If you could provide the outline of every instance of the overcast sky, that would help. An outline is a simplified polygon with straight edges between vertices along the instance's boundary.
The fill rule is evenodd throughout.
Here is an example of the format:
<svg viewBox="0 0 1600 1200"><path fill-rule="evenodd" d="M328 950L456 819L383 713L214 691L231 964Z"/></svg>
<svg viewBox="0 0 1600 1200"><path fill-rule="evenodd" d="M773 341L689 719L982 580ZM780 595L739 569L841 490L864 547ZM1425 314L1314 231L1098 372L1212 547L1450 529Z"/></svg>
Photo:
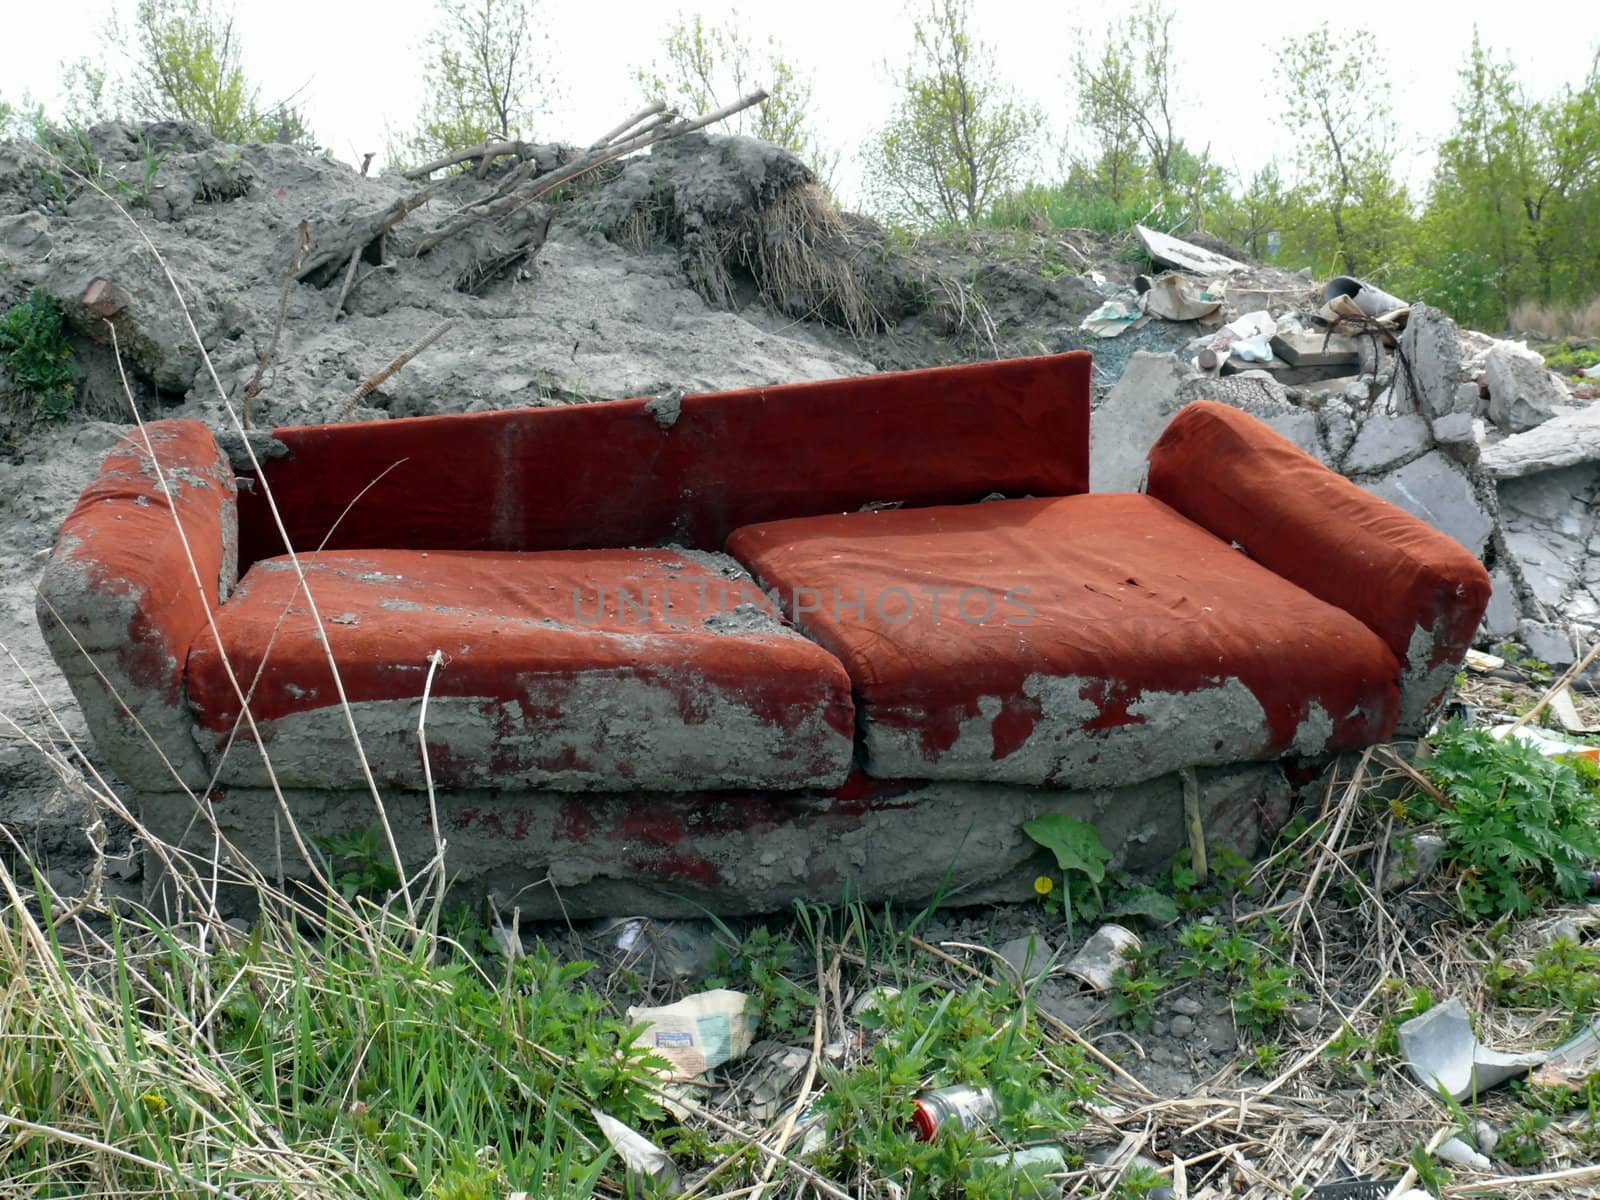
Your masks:
<svg viewBox="0 0 1600 1200"><path fill-rule="evenodd" d="M1337 24L1368 27L1379 35L1387 60L1401 140L1400 174L1418 185L1426 181L1433 144L1449 130L1458 71L1477 25L1486 44L1513 58L1529 88L1542 95L1584 78L1600 41L1594 3L1556 0L1526 9L1497 0L1455 0L1453 4L1346 1L1342 5L1176 1L1182 138L1226 167L1247 174L1275 155L1292 157L1293 137L1276 119L1280 102L1272 70L1276 49L1330 17ZM730 0L541 0L537 14L556 87L540 137L588 143L638 106L632 68L649 64L679 12L698 12L715 23L737 10L747 30L777 37L791 61L814 78L816 113L823 136L845 154L839 181L846 202L859 194L854 152L893 105L890 72L910 51L910 5L894 0L800 0L796 3L737 4ZM420 101L425 37L434 18L434 0L238 0L236 11L249 71L270 100L299 90L311 128L338 158L358 162L365 151L383 152L388 130L408 127ZM1081 36L1096 40L1112 16L1133 6L1076 1L975 0L975 27L1013 87L1042 106L1059 137L1070 125L1068 78L1072 48ZM102 52L97 34L112 8L131 13L134 0L0 0L0 96L14 100L25 90L51 107L58 101L61 62ZM1056 173L1053 151L1039 167L1045 177Z"/></svg>

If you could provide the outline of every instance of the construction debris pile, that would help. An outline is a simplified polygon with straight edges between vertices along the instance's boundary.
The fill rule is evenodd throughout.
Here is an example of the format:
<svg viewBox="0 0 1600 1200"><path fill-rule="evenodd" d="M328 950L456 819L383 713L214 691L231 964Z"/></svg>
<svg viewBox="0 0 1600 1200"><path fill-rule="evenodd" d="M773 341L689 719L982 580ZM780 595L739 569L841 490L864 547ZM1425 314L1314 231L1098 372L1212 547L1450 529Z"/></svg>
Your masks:
<svg viewBox="0 0 1600 1200"><path fill-rule="evenodd" d="M1514 639L1533 657L1557 667L1572 663L1600 628L1600 535L1591 506L1600 486L1600 406L1591 403L1600 390L1580 378L1569 381L1547 370L1540 355L1523 344L1462 330L1435 307L1407 303L1361 281L1340 276L1317 288L1303 277L1253 266L1139 227L1151 260L1170 269L1109 300L1085 319L1082 329L1098 338L1115 338L1150 321L1188 322L1194 335L1173 354L1135 353L1092 422L1094 490L1115 491L1138 488L1147 449L1172 415L1190 400L1210 397L1251 412L1335 470L1456 538L1487 563L1496 588L1480 637L1488 645Z"/></svg>

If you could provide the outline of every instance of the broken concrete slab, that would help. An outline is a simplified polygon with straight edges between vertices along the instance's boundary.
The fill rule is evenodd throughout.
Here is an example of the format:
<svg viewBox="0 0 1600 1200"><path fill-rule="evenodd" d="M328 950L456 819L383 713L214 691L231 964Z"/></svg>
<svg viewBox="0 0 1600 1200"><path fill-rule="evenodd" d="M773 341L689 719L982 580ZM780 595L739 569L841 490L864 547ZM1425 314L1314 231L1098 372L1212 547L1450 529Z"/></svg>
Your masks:
<svg viewBox="0 0 1600 1200"><path fill-rule="evenodd" d="M1410 369L1400 368L1395 373L1396 407L1419 409L1431 417L1439 417L1459 409L1457 390L1461 367L1460 349L1455 323L1439 309L1420 303L1412 306L1404 335L1400 338L1400 350Z"/></svg>
<svg viewBox="0 0 1600 1200"><path fill-rule="evenodd" d="M1480 501L1468 476L1442 452L1435 450L1402 466L1396 471L1374 482L1362 484L1369 492L1393 503L1455 539L1475 555L1481 556L1494 524Z"/></svg>
<svg viewBox="0 0 1600 1200"><path fill-rule="evenodd" d="M1578 581L1596 527L1590 507L1600 485L1600 465L1590 464L1500 482L1497 488L1502 529L1507 550L1516 558L1523 578L1536 601L1558 611Z"/></svg>
<svg viewBox="0 0 1600 1200"><path fill-rule="evenodd" d="M1581 409L1562 412L1531 429L1484 448L1481 462L1491 476L1500 479L1513 478L1557 469L1600 459L1600 403Z"/></svg>
<svg viewBox="0 0 1600 1200"><path fill-rule="evenodd" d="M1412 412L1390 412L1379 409L1368 414L1362 423L1353 444L1340 465L1341 472L1349 476L1371 475L1383 472L1426 453L1433 445L1433 436L1424 417Z"/></svg>
<svg viewBox="0 0 1600 1200"><path fill-rule="evenodd" d="M1434 419L1432 428L1434 439L1441 444L1450 445L1477 445L1478 438L1477 420L1470 411L1456 411Z"/></svg>
<svg viewBox="0 0 1600 1200"><path fill-rule="evenodd" d="M1577 654L1571 633L1561 625L1550 622L1524 620L1519 625L1516 638L1517 642L1527 649L1532 657L1557 668L1569 666L1576 661Z"/></svg>
<svg viewBox="0 0 1600 1200"><path fill-rule="evenodd" d="M1533 352L1520 350L1515 344L1500 344L1490 351L1486 359L1485 374L1489 392L1488 415L1495 424L1512 433L1520 433L1534 428L1555 416L1558 407L1568 403L1569 395L1554 383L1544 366L1542 358Z"/></svg>
<svg viewBox="0 0 1600 1200"><path fill-rule="evenodd" d="M1489 639L1501 639L1515 636L1520 619L1521 607L1511 575L1503 568L1498 568L1490 573L1493 590L1481 627L1482 636Z"/></svg>
<svg viewBox="0 0 1600 1200"><path fill-rule="evenodd" d="M850 895L862 901L977 903L1034 898L1033 883L1054 862L1024 831L1025 822L1046 812L1064 812L1095 825L1118 870L1152 869L1167 864L1187 842L1181 779L1170 775L1131 787L1075 790L976 784L885 785L864 797L823 792L659 794L649 797L649 820L641 820L637 797L520 790L440 790L436 796L438 822L447 839L445 870L461 896L516 896L523 919L552 920L632 913L677 917L785 911L797 900ZM139 806L144 826L170 843L204 852L213 845L209 815L240 855L259 864L280 863L289 880L306 880L310 869L282 837L277 799L270 790L233 788L215 795L203 816L183 793L140 793ZM1249 856L1287 819L1296 796L1276 763L1197 771L1207 840ZM309 839L371 828L372 798L366 790L285 789L284 798ZM409 869L428 861L438 852L428 797L412 791L387 794L399 857ZM161 902L162 859L145 851L145 882L152 901ZM250 898L238 894L224 901L247 907Z"/></svg>
<svg viewBox="0 0 1600 1200"><path fill-rule="evenodd" d="M1095 492L1139 491L1143 480L1147 453L1168 422L1188 402L1183 393L1183 384L1194 376L1176 355L1138 352L1131 356L1120 380L1094 415L1090 429L1090 487Z"/></svg>
<svg viewBox="0 0 1600 1200"><path fill-rule="evenodd" d="M1356 338L1336 334L1280 333L1271 338L1271 346L1278 357L1292 366L1319 367L1358 365L1360 355Z"/></svg>
<svg viewBox="0 0 1600 1200"><path fill-rule="evenodd" d="M1154 263L1201 275L1226 274L1251 270L1248 265L1226 256L1149 228L1136 223L1134 230Z"/></svg>

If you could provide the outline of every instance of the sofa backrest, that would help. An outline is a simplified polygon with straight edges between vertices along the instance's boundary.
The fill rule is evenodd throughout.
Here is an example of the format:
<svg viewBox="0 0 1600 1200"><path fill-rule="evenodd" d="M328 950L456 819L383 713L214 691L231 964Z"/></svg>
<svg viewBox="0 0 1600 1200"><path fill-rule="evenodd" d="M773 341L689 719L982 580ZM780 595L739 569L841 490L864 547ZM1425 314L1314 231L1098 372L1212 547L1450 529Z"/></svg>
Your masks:
<svg viewBox="0 0 1600 1200"><path fill-rule="evenodd" d="M914 506L974 501L995 492L1011 496L1072 494L1087 491L1090 355L1081 352L718 393L274 430L290 454L266 462L263 468L296 550L344 548L540 550L677 544L716 550L735 527L754 522L859 509L875 502ZM285 552L258 487L240 494L241 563Z"/></svg>

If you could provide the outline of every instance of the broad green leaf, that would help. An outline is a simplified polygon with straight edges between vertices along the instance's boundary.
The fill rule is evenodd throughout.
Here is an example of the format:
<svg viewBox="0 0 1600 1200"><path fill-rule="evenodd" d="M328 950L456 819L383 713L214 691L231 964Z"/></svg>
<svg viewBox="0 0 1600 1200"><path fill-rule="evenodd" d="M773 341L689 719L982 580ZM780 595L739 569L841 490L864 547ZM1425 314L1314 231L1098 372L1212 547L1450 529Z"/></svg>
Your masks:
<svg viewBox="0 0 1600 1200"><path fill-rule="evenodd" d="M1024 823L1024 830L1036 843L1052 852L1063 872L1079 871L1096 884L1103 880L1110 856L1093 825L1062 813L1048 813Z"/></svg>

